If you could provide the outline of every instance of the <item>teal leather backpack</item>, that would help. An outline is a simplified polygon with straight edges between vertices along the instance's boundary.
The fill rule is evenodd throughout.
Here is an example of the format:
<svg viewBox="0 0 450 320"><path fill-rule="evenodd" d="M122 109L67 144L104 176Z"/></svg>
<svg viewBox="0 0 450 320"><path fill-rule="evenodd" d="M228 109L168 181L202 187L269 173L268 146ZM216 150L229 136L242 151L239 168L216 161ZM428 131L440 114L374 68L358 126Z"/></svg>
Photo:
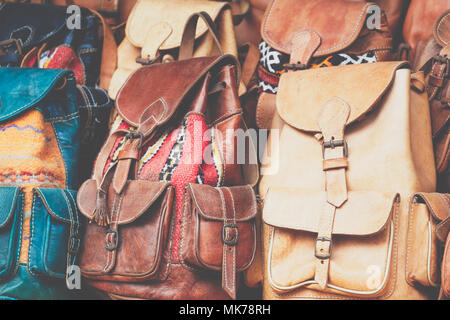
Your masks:
<svg viewBox="0 0 450 320"><path fill-rule="evenodd" d="M77 253L80 243L78 212L75 199L78 186L77 175L77 160L79 156L79 115L76 100L76 85L72 71L49 69L0 68L0 299L66 299L71 297L77 290L70 290L70 270L75 270Z"/></svg>

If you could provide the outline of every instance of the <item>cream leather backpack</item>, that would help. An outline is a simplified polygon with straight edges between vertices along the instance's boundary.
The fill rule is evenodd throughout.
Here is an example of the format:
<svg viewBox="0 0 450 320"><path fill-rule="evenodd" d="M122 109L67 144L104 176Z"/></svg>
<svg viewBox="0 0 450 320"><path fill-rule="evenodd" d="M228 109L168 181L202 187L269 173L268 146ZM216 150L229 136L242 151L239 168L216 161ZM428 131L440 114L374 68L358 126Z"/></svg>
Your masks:
<svg viewBox="0 0 450 320"><path fill-rule="evenodd" d="M264 273L263 294L265 299L414 299L435 298L438 279L437 243L434 226L440 221L426 211L415 217L412 212L417 205L412 200L414 192L434 192L436 185L429 107L422 73L412 74L405 62L380 62L376 63L287 72L281 76L276 103L276 110L262 168L262 179L259 186L260 194L264 199L263 218Z"/></svg>

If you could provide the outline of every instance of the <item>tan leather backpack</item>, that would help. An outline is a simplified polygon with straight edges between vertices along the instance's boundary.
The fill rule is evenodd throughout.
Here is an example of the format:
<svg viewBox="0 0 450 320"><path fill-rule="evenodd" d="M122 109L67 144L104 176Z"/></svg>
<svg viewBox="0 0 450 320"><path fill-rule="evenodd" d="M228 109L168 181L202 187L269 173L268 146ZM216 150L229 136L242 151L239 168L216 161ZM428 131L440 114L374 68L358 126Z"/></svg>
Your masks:
<svg viewBox="0 0 450 320"><path fill-rule="evenodd" d="M423 243L430 238L434 239L436 221L427 214L420 223L431 225L427 233L409 226L409 217L413 206L411 200L416 192L435 192L436 186L429 106L422 73L412 74L406 62L381 62L367 64L287 72L281 76L275 114L263 164L259 191L264 200L263 218L264 276L263 296L267 299L415 299L437 298L437 291L432 282L418 285L411 280L410 265L421 271L431 267L434 276L437 268L436 258L430 264L422 257L428 255L428 248L422 246L414 247L414 255L408 255L410 248L408 238ZM434 242L429 242L433 251Z"/></svg>
<svg viewBox="0 0 450 320"><path fill-rule="evenodd" d="M237 47L234 33L232 12L229 3L203 0L138 0L130 13L126 23L125 32L125 38L119 46L118 51L118 68L114 74L108 92L112 99L116 97L117 93L130 74L141 66L163 61L173 61L177 58L184 26L190 15L197 12L206 11L215 23L219 40L224 53L233 55L237 57ZM211 33L207 32L209 26L201 21L195 34L197 43L193 57L218 55ZM244 86L241 90L245 91Z"/></svg>

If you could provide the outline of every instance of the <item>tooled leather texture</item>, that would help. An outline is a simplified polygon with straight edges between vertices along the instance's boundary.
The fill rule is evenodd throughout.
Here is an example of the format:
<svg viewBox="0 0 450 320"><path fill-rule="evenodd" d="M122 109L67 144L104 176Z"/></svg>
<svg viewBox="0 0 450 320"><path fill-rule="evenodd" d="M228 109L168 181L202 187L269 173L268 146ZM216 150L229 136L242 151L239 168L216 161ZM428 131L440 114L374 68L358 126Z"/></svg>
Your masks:
<svg viewBox="0 0 450 320"><path fill-rule="evenodd" d="M377 63L288 72L282 75L277 96L277 108L272 124L272 131L269 138L259 187L260 195L264 198L263 219L264 274L263 295L264 299L428 299L437 296L436 288L415 286L406 281L406 260L410 199L415 191L436 192L436 176L433 164L433 151L429 109L426 92L411 90L411 73L402 62ZM364 90L367 74L378 75L371 78L373 92ZM414 233L423 242L428 234ZM362 219L362 210L372 218ZM343 117L347 108L351 109L348 118ZM342 121L345 121L345 131L341 132ZM424 265L424 261L408 261ZM333 131L337 138L333 140L330 135ZM334 123L333 113L340 122ZM276 140L278 147L272 147Z"/></svg>

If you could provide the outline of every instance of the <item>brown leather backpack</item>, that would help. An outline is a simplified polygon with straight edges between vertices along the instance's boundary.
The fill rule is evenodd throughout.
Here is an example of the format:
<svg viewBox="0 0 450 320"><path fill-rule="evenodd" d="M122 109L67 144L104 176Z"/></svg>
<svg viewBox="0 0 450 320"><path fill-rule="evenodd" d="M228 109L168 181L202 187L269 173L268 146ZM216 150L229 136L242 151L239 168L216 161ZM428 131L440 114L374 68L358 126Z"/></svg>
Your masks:
<svg viewBox="0 0 450 320"><path fill-rule="evenodd" d="M217 299L236 298L239 272L248 268L255 254L256 240L255 231L256 199L252 187L258 178L256 165L243 166L237 163L237 138L229 132L245 128L237 92L239 80L239 65L232 55L192 58L197 20L200 16L205 23L210 23L206 13L191 15L186 25L180 50L180 61L152 65L140 68L131 75L118 94L116 104L118 115L110 134L97 159L93 179L86 181L79 190L77 201L80 210L92 223L87 225L81 253L81 272L90 285L114 298L173 299ZM204 136L210 137L211 143L205 143ZM204 157L210 155L209 163Z"/></svg>
<svg viewBox="0 0 450 320"><path fill-rule="evenodd" d="M381 12L379 23L368 28L369 15L373 15L374 2L333 0L272 0L266 10L263 22L261 26L261 33L263 41L260 45L261 57L258 69L259 84L261 92L256 112L256 123L261 128L269 128L275 108L276 93L280 76L289 70L296 70L389 60L391 57L392 39L385 15Z"/></svg>
<svg viewBox="0 0 450 320"><path fill-rule="evenodd" d="M442 192L449 192L450 186L450 101L450 11L448 11L435 21L433 31L433 35L423 47L418 47L416 55L415 67L425 73L425 82L430 103L434 146L435 154L436 168L438 175L438 190Z"/></svg>
<svg viewBox="0 0 450 320"><path fill-rule="evenodd" d="M432 35L433 31L433 26L438 18L440 16L450 9L450 0L430 0L426 1L420 0L411 0L407 11L403 26L403 39L410 48L409 60L413 61L413 65L416 65L415 61L416 51L422 51L424 47Z"/></svg>

